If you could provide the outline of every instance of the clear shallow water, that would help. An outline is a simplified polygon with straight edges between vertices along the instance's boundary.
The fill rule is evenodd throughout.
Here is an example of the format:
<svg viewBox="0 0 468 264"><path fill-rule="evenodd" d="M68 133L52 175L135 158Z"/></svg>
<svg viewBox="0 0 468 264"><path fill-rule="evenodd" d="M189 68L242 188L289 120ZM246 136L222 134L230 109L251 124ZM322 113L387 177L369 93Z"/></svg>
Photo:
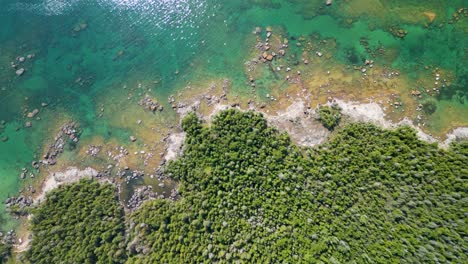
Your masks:
<svg viewBox="0 0 468 264"><path fill-rule="evenodd" d="M463 116L457 121L459 125L468 125L466 99L467 92L466 41L467 23L465 17L453 24L446 23L457 9L463 6L463 1L428 1L394 1L358 0L336 3L325 9L323 1L290 0L264 1L235 0L231 1L209 0L3 0L0 15L0 119L7 122L0 136L9 136L8 142L0 142L0 201L19 190L19 171L40 154L45 140L55 133L51 127L55 125L57 112L62 112L79 121L84 130L83 139L98 135L123 141L132 133L128 129L115 126L110 120L103 119L97 120L102 96L116 101L123 85L134 86L143 80L154 84L152 94L163 101L192 81L200 81L221 78L230 79L235 93L249 93L243 63L248 60L255 40L251 33L256 26L283 28L291 39L290 53L300 57L302 49L294 45L294 38L316 34L322 38L335 39L337 45L333 55L337 64L350 65L361 64L370 54L361 43L364 38L372 51L382 46L392 51L393 56L380 58L380 64L391 66L405 73L417 85L426 65L438 67L454 75L452 86L439 96L439 109L433 117L435 130L445 126L442 109L453 108L452 114ZM41 109L41 121L34 121L31 129L23 129L24 113L40 107L41 102L49 103L48 109ZM9 65L16 57L34 53L35 57L20 65L27 70L20 78ZM403 40L395 37L387 31L390 26L406 29L409 33ZM268 93L276 80L270 77L259 81L258 89ZM434 21L425 28L428 20L423 14L426 10L438 13Z"/></svg>

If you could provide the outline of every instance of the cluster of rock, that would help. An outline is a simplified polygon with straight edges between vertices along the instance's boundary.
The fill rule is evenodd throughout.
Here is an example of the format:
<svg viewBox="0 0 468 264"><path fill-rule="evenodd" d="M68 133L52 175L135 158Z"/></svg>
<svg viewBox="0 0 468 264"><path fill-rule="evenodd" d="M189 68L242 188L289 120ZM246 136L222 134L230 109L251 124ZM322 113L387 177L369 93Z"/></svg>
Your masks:
<svg viewBox="0 0 468 264"><path fill-rule="evenodd" d="M363 65L361 66L353 66L354 69L359 71L364 75L362 76L367 76L367 71L372 68L373 68L374 64L374 60L366 59ZM387 77L389 78L393 77L394 73L392 73Z"/></svg>
<svg viewBox="0 0 468 264"><path fill-rule="evenodd" d="M138 208L144 201L152 199L156 199L158 195L153 191L153 187L151 186L144 186L135 190L133 194L126 204L128 208L135 209L133 208Z"/></svg>
<svg viewBox="0 0 468 264"><path fill-rule="evenodd" d="M29 173L30 178L34 178L36 176L33 173L28 171L28 169L26 168L22 168L20 176L21 179L25 179L28 174ZM37 161L33 161L32 164L33 168L38 169L39 167L39 163Z"/></svg>
<svg viewBox="0 0 468 264"><path fill-rule="evenodd" d="M33 200L31 196L26 197L22 195L21 195L17 197L10 197L6 199L5 204L6 207L9 212L15 214L19 215L23 215L27 213L26 212L25 209L33 204Z"/></svg>
<svg viewBox="0 0 468 264"><path fill-rule="evenodd" d="M390 33L396 37L397 37L401 39L405 38L408 33L406 30L399 28L394 27L390 27L389 30Z"/></svg>
<svg viewBox="0 0 468 264"><path fill-rule="evenodd" d="M451 18L447 21L448 24L452 24L459 21L464 18L468 17L468 8L464 7L461 7L453 13Z"/></svg>
<svg viewBox="0 0 468 264"><path fill-rule="evenodd" d="M4 120L0 120L0 136L3 133L6 127L6 121ZM0 137L0 141L3 142L5 142L9 140L8 136L4 135Z"/></svg>
<svg viewBox="0 0 468 264"><path fill-rule="evenodd" d="M119 177L124 178L127 184L131 183L129 182L136 179L141 178L144 176L144 172L135 170L130 170L130 168L126 167L125 166L124 170L118 171L117 174Z"/></svg>
<svg viewBox="0 0 468 264"><path fill-rule="evenodd" d="M21 67L23 63L24 63L28 60L30 60L37 56L35 55L37 54L32 53L25 56L22 56L16 57L16 59L10 63L11 68L15 71L16 76L18 76L18 77L22 75L26 72L26 69L23 67Z"/></svg>
<svg viewBox="0 0 468 264"><path fill-rule="evenodd" d="M30 119L36 118L36 120L40 120L40 117L35 117L39 114L40 110L37 108L34 109L26 114L26 117ZM27 129L28 128L32 127L32 122L30 121L26 121L24 125ZM47 107L48 105L47 103L43 102L41 104L42 107Z"/></svg>
<svg viewBox="0 0 468 264"><path fill-rule="evenodd" d="M46 153L43 157L42 164L47 165L56 165L56 159L59 154L63 152L64 148L69 140L75 143L79 142L79 136L80 132L78 126L75 122L71 122L66 124L61 127L59 132L54 139L54 143L50 144Z"/></svg>
<svg viewBox="0 0 468 264"><path fill-rule="evenodd" d="M260 57L259 55L259 60L263 62L267 62L272 61L275 57L280 56L284 56L286 53L285 49L288 48L289 42L287 38L284 38L283 42L277 51L271 51L272 47L270 43L270 38L272 37L273 33L272 28L267 26L266 31L266 37L265 42L258 41L256 45L256 48L262 51L262 53ZM262 33L262 29L258 26L255 30L255 34L259 35Z"/></svg>
<svg viewBox="0 0 468 264"><path fill-rule="evenodd" d="M102 147L103 146L89 145L87 151L86 149L86 154L93 157L97 156L100 152L102 148Z"/></svg>
<svg viewBox="0 0 468 264"><path fill-rule="evenodd" d="M434 87L431 89L425 89L422 91L431 96L433 96L432 95L440 93L440 89L447 87L447 80L441 77L440 73L436 72L434 78ZM422 93L420 90L416 89L411 91L411 95L412 95L421 99L422 97L423 99Z"/></svg>
<svg viewBox="0 0 468 264"><path fill-rule="evenodd" d="M116 153L111 150L107 150L105 154L111 160L116 162L116 166L117 166L121 159L130 154L128 150L125 147L121 146L116 146L112 149L117 152L118 153ZM128 170L127 166L126 168L125 166L125 170ZM108 165L111 166L113 165Z"/></svg>
<svg viewBox="0 0 468 264"><path fill-rule="evenodd" d="M146 109L152 112L161 111L163 110L163 106L158 103L158 102L147 95L145 95L145 97L138 102L138 104L145 107L145 109Z"/></svg>
<svg viewBox="0 0 468 264"><path fill-rule="evenodd" d="M177 103L176 104L174 95L170 95L168 99L168 101L171 106L171 108L175 110L178 109L186 108L187 106L187 104L180 102Z"/></svg>
<svg viewBox="0 0 468 264"><path fill-rule="evenodd" d="M15 74L18 76L20 76L24 74L26 70L24 67L21 67L21 64L25 63L27 59L30 60L34 58L36 54L32 53L25 56L20 56L10 63L11 68L15 70Z"/></svg>
<svg viewBox="0 0 468 264"><path fill-rule="evenodd" d="M73 29L74 34L75 33L78 33L87 29L88 26L86 22L82 22L77 24L76 24Z"/></svg>
<svg viewBox="0 0 468 264"><path fill-rule="evenodd" d="M0 243L4 244L5 245L11 245L15 244L16 240L16 234L14 230L11 230L5 233L1 232L0 233ZM0 255L0 261L2 260Z"/></svg>

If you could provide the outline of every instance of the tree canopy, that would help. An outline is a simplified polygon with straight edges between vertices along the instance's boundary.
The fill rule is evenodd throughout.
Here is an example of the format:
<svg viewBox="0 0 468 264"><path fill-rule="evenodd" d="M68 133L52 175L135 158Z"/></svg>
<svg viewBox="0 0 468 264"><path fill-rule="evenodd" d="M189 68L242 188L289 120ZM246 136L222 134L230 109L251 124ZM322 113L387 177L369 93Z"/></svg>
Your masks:
<svg viewBox="0 0 468 264"><path fill-rule="evenodd" d="M183 128L187 133L184 155L167 166L166 173L181 182L179 190L182 197L179 201L157 200L146 203L131 216L129 263L313 263L466 263L466 224L465 224L468 152L468 142L461 142L447 151L419 140L414 130L404 126L394 131L384 130L368 124L351 124L342 129L327 143L313 149L302 149L292 144L288 136L271 128L260 114L229 110L220 113L210 126L204 126L193 113L184 119Z"/></svg>
<svg viewBox="0 0 468 264"><path fill-rule="evenodd" d="M46 201L33 211L32 226L33 237L30 249L25 256L29 262L38 264L67 263L123 263L126 258L124 233L125 229L123 210L119 203L115 186L108 184L103 184L90 180L82 180L77 183L60 187L47 194Z"/></svg>
<svg viewBox="0 0 468 264"><path fill-rule="evenodd" d="M341 119L341 110L339 106L334 104L330 106L320 106L318 109L319 120L323 125L323 126L329 130L334 130L334 129L339 123Z"/></svg>

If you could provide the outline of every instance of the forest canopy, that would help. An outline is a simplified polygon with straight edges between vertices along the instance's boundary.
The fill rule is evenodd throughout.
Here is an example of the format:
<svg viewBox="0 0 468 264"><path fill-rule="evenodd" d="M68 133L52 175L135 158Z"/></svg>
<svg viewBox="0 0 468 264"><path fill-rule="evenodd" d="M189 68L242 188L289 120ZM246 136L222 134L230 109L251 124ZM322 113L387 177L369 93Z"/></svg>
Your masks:
<svg viewBox="0 0 468 264"><path fill-rule="evenodd" d="M228 110L219 114L210 126L203 126L194 113L187 116L182 125L187 134L184 156L168 165L165 173L181 182L180 191L182 199L176 202L161 200L149 202L131 216L133 228L129 263L153 263L157 262L178 263L316 263L437 263L446 262L465 263L467 246L465 224L468 152L468 144L463 142L446 151L418 139L414 130L404 126L394 131L384 130L369 124L352 124L339 131L330 142L313 149L302 149L292 144L288 136L271 128L260 114Z"/></svg>
<svg viewBox="0 0 468 264"><path fill-rule="evenodd" d="M33 220L33 243L27 257L34 263L188 263L468 263L465 215L468 168L468 142L460 142L445 150L419 140L411 128L404 126L390 132L369 124L350 124L339 130L330 141L315 148L301 148L293 144L288 135L268 126L267 122L259 113L228 110L217 115L211 125L203 124L193 112L183 120L182 125L187 134L183 156L165 166L166 175L179 181L180 200L174 201L160 199L148 201L127 217L127 240L124 236L123 210L118 206L113 186L86 181L61 188L49 194L46 203L40 206Z"/></svg>
<svg viewBox="0 0 468 264"><path fill-rule="evenodd" d="M90 180L81 180L80 182L66 186L62 186L48 194L45 202L34 211L34 216L31 222L32 226L33 236L31 247L26 256L29 262L38 264L65 263L123 263L126 258L124 232L125 231L123 210L119 204L115 186L108 184L103 184Z"/></svg>

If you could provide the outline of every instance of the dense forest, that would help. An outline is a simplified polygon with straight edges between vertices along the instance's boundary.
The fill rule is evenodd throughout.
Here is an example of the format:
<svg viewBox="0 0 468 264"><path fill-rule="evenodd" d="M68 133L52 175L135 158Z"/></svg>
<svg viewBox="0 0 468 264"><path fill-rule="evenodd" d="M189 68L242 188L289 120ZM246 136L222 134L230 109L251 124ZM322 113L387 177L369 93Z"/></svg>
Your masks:
<svg viewBox="0 0 468 264"><path fill-rule="evenodd" d="M214 262L269 263L441 263L466 263L467 242L465 217L468 168L468 144L464 142L454 146L448 151L441 150L434 144L428 144L418 140L414 131L406 126L393 131L382 130L370 124L352 124L347 126L326 144L314 149L301 149L291 144L289 137L269 127L261 115L250 112L244 113L232 110L220 113L210 127L202 125L193 113L182 122L187 135L184 155L166 168L168 175L180 181L181 201L158 200L147 203L131 217L133 224L129 263L210 263Z"/></svg>
<svg viewBox="0 0 468 264"><path fill-rule="evenodd" d="M314 263L468 263L465 215L467 210L468 141L456 143L448 150L420 141L412 129L404 126L393 131L384 130L369 124L350 124L336 132L328 142L316 148L300 148L291 143L289 136L270 127L259 113L228 110L220 113L210 125L202 124L195 114L189 114L181 124L187 134L183 156L165 166L166 175L179 181L180 201L160 199L147 202L127 217L127 238L124 239L123 213L117 202L114 187L86 181L59 189L49 194L46 202L38 208L33 219L33 243L26 257L33 263Z"/></svg>
<svg viewBox="0 0 468 264"><path fill-rule="evenodd" d="M94 181L83 180L77 183L59 188L49 193L45 202L33 212L32 224L33 238L30 250L27 252L25 262L50 264L55 263L123 263L126 258L124 233L125 229L124 222L124 213L118 201L116 188L109 184L100 184Z"/></svg>

